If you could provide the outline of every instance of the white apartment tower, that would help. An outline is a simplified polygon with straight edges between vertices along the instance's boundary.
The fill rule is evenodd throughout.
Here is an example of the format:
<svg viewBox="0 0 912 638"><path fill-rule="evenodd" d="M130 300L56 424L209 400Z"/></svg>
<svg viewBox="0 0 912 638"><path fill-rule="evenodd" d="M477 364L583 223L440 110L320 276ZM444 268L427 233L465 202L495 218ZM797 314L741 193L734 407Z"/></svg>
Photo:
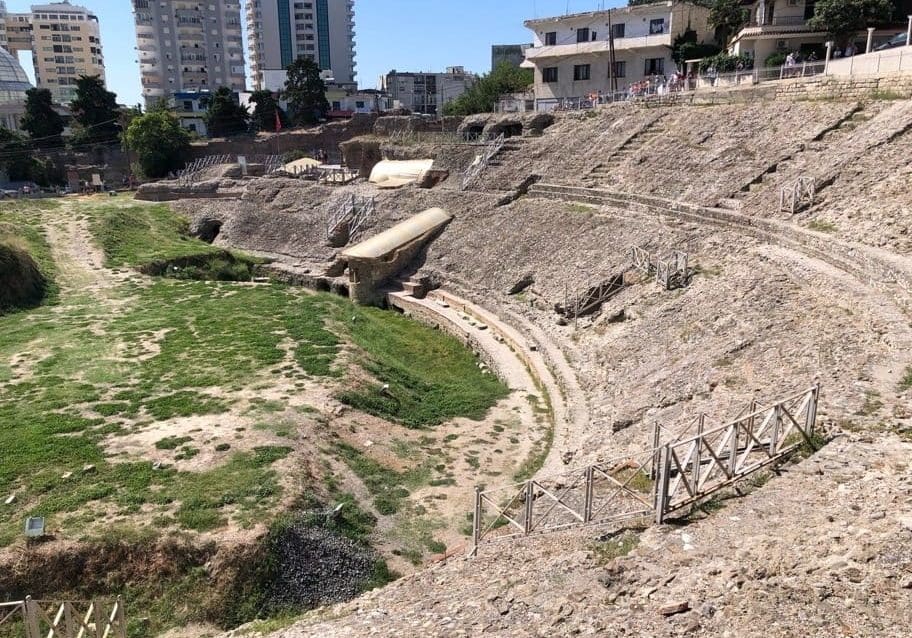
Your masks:
<svg viewBox="0 0 912 638"><path fill-rule="evenodd" d="M248 46L254 85L257 89L275 89L276 80L270 81L269 77L284 77L283 71L299 57L313 59L336 85L353 85L356 81L354 14L354 0L247 0L246 13L249 42Z"/></svg>
<svg viewBox="0 0 912 638"><path fill-rule="evenodd" d="M6 13L4 19L4 28L0 38L2 45L15 55L19 51L26 50L32 53L37 88L50 89L56 102L67 103L75 96L76 82L80 76L99 76L104 82L105 74L98 17L85 7L74 5L65 0L61 2L31 6L31 13ZM0 13L5 13L5 8L0 6Z"/></svg>
<svg viewBox="0 0 912 638"><path fill-rule="evenodd" d="M144 101L148 107L179 92L214 91L224 86L240 92L246 88L240 7L239 0L132 0Z"/></svg>

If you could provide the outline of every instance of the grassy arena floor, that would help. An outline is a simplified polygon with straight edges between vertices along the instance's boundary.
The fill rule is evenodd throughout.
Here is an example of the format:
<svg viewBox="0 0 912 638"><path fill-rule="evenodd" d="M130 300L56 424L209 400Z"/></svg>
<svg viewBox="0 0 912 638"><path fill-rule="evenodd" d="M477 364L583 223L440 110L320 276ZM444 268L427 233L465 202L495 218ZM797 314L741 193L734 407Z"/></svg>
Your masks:
<svg viewBox="0 0 912 638"><path fill-rule="evenodd" d="M0 317L0 502L14 494L14 502L0 509L0 547L20 539L23 519L33 514L46 517L49 530L59 539L93 536L118 521L163 530L217 531L230 525L244 527L275 514L290 483L282 478L298 443L293 432L273 428L261 444L244 447L252 419L266 421L276 412L313 410L294 397L320 385L353 406L411 428L429 428L457 416L477 418L507 392L501 382L479 371L474 358L458 341L389 312L354 308L345 300L281 286L193 280L189 277L226 274L225 264L195 263L193 273L180 269L178 279L145 277L132 270L156 261L200 256L225 261L226 252L186 236L186 224L164 207L98 198L77 203L20 205L0 211L0 225L28 240L39 263L61 286L43 307ZM82 264L82 253L68 254L69 233L86 232L104 249L105 268ZM150 431L195 421L189 435L147 436ZM229 255L228 266L255 262L243 256ZM377 386L388 382L393 397L378 397ZM197 456L209 459L204 467L193 467ZM86 279L66 280L75 271Z"/></svg>

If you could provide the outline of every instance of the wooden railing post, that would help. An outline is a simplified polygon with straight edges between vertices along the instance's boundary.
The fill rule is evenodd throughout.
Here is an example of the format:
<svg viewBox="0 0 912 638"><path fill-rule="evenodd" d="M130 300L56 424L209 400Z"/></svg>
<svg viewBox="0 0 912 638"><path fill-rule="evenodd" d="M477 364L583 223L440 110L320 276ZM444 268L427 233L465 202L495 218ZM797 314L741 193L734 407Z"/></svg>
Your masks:
<svg viewBox="0 0 912 638"><path fill-rule="evenodd" d="M779 438L781 430L782 418L782 404L776 404L773 408L773 415L770 438L770 456L775 456L778 452L780 446Z"/></svg>
<svg viewBox="0 0 912 638"><path fill-rule="evenodd" d="M667 444L659 450L659 468L655 486L655 520L657 524L664 524L665 517L669 496L668 492L670 483L671 458L670 449L670 444Z"/></svg>
<svg viewBox="0 0 912 638"><path fill-rule="evenodd" d="M805 428L806 434L809 439L812 439L816 423L817 403L818 403L820 386L817 382L811 390L811 395L809 399L806 415L805 424Z"/></svg>
<svg viewBox="0 0 912 638"><path fill-rule="evenodd" d="M42 638L39 623L38 604L29 596L27 596L24 605L24 616L25 632L26 638Z"/></svg>
<svg viewBox="0 0 912 638"><path fill-rule="evenodd" d="M592 514L593 495L594 485L594 474L592 466L588 466L585 471L585 496L583 518L584 518L583 522L587 523L591 522Z"/></svg>
<svg viewBox="0 0 912 638"><path fill-rule="evenodd" d="M533 529L533 522L532 522L534 503L534 480L528 480L525 486L525 509L524 532L526 535L530 534Z"/></svg>
<svg viewBox="0 0 912 638"><path fill-rule="evenodd" d="M480 487L476 486L473 511L473 527L472 546L470 556L477 556L478 546L480 541L481 529L482 491Z"/></svg>

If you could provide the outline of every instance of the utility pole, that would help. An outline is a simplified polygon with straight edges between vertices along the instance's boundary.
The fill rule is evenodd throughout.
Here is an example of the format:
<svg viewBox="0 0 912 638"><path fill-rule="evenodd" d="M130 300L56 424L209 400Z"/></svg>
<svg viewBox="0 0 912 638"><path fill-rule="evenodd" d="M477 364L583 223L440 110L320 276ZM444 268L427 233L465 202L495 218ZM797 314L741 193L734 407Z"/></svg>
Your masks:
<svg viewBox="0 0 912 638"><path fill-rule="evenodd" d="M609 44L609 85L611 92L611 101L614 102L614 97L617 92L617 79L615 71L616 62L615 57L614 36L611 16L612 10L608 9L608 16Z"/></svg>

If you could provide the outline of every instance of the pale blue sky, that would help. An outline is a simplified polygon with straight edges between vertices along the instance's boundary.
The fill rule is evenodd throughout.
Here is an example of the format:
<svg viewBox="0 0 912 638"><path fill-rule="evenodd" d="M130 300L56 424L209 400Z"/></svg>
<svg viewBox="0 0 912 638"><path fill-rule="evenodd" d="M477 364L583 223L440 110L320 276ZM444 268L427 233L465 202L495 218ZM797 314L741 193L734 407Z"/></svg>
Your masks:
<svg viewBox="0 0 912 638"><path fill-rule="evenodd" d="M490 70L490 45L531 42L531 33L523 27L524 19L624 5L627 0L355 0L358 76L359 84L366 88L375 88L379 76L391 69L441 71L447 66L461 65L479 74ZM72 0L72 4L83 4L99 15L109 89L117 93L119 102L129 104L140 103L139 69L135 53L135 36L130 0ZM10 12L28 11L30 5L41 3L34 0L5 0ZM23 56L22 61L27 72L32 75L30 56Z"/></svg>

